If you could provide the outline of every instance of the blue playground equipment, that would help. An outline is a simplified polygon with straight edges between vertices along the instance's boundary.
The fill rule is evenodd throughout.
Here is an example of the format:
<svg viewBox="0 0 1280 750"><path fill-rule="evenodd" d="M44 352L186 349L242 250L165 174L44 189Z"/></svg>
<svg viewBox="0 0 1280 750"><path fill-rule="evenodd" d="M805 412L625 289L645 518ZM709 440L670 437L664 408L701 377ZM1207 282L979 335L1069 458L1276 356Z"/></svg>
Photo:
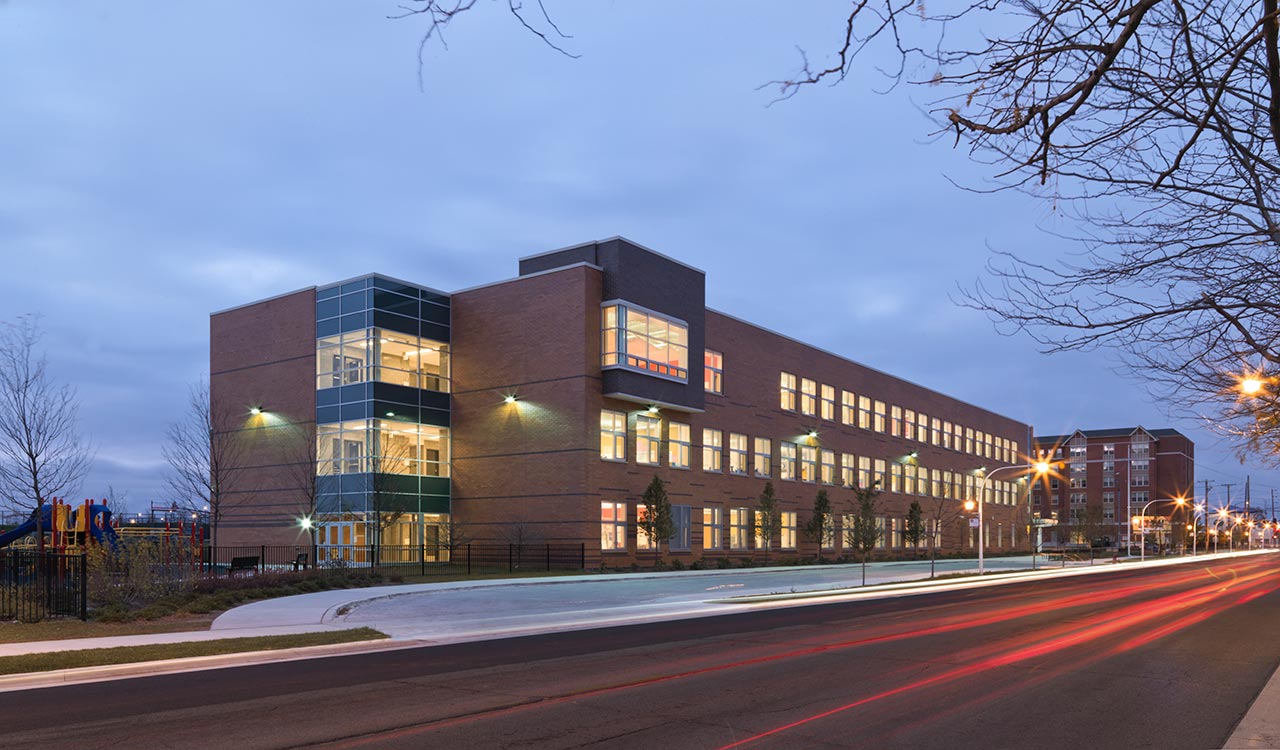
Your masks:
<svg viewBox="0 0 1280 750"><path fill-rule="evenodd" d="M56 548L84 546L87 537L97 543L109 545L113 549L120 548L120 538L112 525L112 512L104 505L87 503L79 508L55 501L41 506L38 510L41 530L54 536ZM27 520L8 532L0 533L0 549L37 531L37 512L33 511Z"/></svg>

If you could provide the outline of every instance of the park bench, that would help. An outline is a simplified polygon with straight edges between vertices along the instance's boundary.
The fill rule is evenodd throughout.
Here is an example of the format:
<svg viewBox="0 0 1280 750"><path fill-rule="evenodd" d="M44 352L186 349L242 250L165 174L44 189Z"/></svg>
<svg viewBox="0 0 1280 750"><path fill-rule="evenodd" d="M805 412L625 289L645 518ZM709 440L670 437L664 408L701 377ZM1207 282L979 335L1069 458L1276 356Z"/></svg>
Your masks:
<svg viewBox="0 0 1280 750"><path fill-rule="evenodd" d="M231 558L228 574L233 577L238 572L252 571L257 572L259 561L259 556L241 556Z"/></svg>

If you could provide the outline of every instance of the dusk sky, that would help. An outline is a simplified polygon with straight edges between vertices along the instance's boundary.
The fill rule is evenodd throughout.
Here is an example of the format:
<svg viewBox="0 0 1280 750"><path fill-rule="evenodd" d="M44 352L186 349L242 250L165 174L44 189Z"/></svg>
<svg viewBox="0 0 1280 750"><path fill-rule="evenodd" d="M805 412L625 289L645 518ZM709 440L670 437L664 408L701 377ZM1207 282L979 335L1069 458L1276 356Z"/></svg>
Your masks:
<svg viewBox="0 0 1280 750"><path fill-rule="evenodd" d="M1173 416L1106 352L1044 356L1027 337L1002 337L983 315L954 305L955 290L978 279L993 248L1048 263L1080 248L1045 231L1072 229L1051 203L1016 193L981 195L960 190L951 181L982 188L990 172L947 138L930 140L926 89L905 86L889 92L870 55L840 87L816 86L783 103L759 85L796 71L800 46L824 66L839 41L848 1L671 3L546 0L578 60L559 55L517 24L502 2L482 0L447 32L448 48L428 43L419 88L417 50L426 19L389 20L396 2L101 3L0 0L0 250L0 320L40 313L53 374L76 385L98 457L79 497L124 491L133 510L168 499L160 448L166 423L181 417L189 386L207 373L209 313L300 288L375 271L447 291L515 276L520 256L618 234L706 271L708 306L1033 425L1039 434L1135 425L1178 428L1197 442L1197 481L1235 482L1234 499L1251 473L1255 506L1268 502L1280 476L1257 459L1245 462L1200 422Z"/></svg>

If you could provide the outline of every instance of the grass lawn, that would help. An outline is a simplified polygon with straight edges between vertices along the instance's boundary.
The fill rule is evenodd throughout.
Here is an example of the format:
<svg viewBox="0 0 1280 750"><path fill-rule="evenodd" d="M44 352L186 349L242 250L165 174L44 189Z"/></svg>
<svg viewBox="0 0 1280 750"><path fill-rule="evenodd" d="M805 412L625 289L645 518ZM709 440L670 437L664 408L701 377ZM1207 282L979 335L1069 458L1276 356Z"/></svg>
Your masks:
<svg viewBox="0 0 1280 750"><path fill-rule="evenodd" d="M385 634L369 628L275 636L220 639L216 640L56 652L4 657L0 657L0 675L18 674L76 668L237 653L273 650L374 640L386 638Z"/></svg>
<svg viewBox="0 0 1280 750"><path fill-rule="evenodd" d="M214 614L177 616L161 620L108 623L91 621L83 622L77 619L51 620L36 623L0 622L0 643L10 643L97 637L104 637L209 630Z"/></svg>

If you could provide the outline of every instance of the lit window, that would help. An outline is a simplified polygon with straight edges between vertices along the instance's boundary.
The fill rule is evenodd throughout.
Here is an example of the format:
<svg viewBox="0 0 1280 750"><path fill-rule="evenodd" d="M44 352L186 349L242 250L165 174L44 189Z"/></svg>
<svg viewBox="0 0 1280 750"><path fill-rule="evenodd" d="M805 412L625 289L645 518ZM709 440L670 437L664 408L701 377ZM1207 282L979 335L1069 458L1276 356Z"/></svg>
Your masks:
<svg viewBox="0 0 1280 750"><path fill-rule="evenodd" d="M969 454L973 454L973 442L974 432L973 428L966 427L964 431L964 444L963 451Z"/></svg>
<svg viewBox="0 0 1280 750"><path fill-rule="evenodd" d="M668 463L672 468L690 468L691 446L691 431L689 425L675 422L668 422Z"/></svg>
<svg viewBox="0 0 1280 750"><path fill-rule="evenodd" d="M903 433L903 411L900 406L892 405L890 411L890 435L897 437L901 437Z"/></svg>
<svg viewBox="0 0 1280 750"><path fill-rule="evenodd" d="M625 413L611 410L601 410L600 443L600 454L602 459L616 461L626 461L626 417Z"/></svg>
<svg viewBox="0 0 1280 750"><path fill-rule="evenodd" d="M835 390L833 386L823 384L821 387L821 419L829 421L835 421Z"/></svg>
<svg viewBox="0 0 1280 750"><path fill-rule="evenodd" d="M1103 458L1115 458L1115 444L1103 444Z"/></svg>
<svg viewBox="0 0 1280 750"><path fill-rule="evenodd" d="M857 468L857 460L854 454L845 453L841 455L841 485L845 487L854 487L857 483L857 478L856 474Z"/></svg>
<svg viewBox="0 0 1280 750"><path fill-rule="evenodd" d="M902 437L907 440L915 440L915 427L916 413L912 410L908 409L904 410L903 431Z"/></svg>
<svg viewBox="0 0 1280 750"><path fill-rule="evenodd" d="M801 466L801 480L805 482L813 482L817 481L817 448L813 446L805 445L800 446Z"/></svg>
<svg viewBox="0 0 1280 750"><path fill-rule="evenodd" d="M755 549L760 550L768 549L770 540L765 538L762 532L764 531L763 514L759 511L754 511L754 525L753 523Z"/></svg>
<svg viewBox="0 0 1280 750"><path fill-rule="evenodd" d="M729 470L731 474L746 475L748 468L748 438L745 434L735 433L730 433L729 440Z"/></svg>
<svg viewBox="0 0 1280 750"><path fill-rule="evenodd" d="M323 475L366 473L449 477L450 432L448 428L389 420L373 419L318 425L317 430L317 473Z"/></svg>
<svg viewBox="0 0 1280 750"><path fill-rule="evenodd" d="M860 396L858 400L859 406L858 427L862 429L871 429L872 424L871 411L871 406L872 400L868 397L864 396Z"/></svg>
<svg viewBox="0 0 1280 750"><path fill-rule="evenodd" d="M842 424L852 426L856 423L856 397L854 393L847 391L842 391L842 397L841 420Z"/></svg>
<svg viewBox="0 0 1280 750"><path fill-rule="evenodd" d="M626 507L625 503L601 502L601 551L626 551Z"/></svg>
<svg viewBox="0 0 1280 750"><path fill-rule="evenodd" d="M756 437L754 441L754 450L753 467L755 476L767 478L771 476L771 439Z"/></svg>
<svg viewBox="0 0 1280 750"><path fill-rule="evenodd" d="M688 328L683 322L654 313L646 312L620 304L612 304L603 308L602 331L602 367L621 367L684 380L688 380Z"/></svg>
<svg viewBox="0 0 1280 750"><path fill-rule="evenodd" d="M448 344L420 337L379 328L370 328L318 339L316 353L317 388L321 389L374 380L413 388L446 392L450 391L450 357Z"/></svg>
<svg viewBox="0 0 1280 750"><path fill-rule="evenodd" d="M797 380L795 375L783 371L780 375L780 408L787 411L795 411L797 403Z"/></svg>
<svg viewBox="0 0 1280 750"><path fill-rule="evenodd" d="M944 484L942 470L932 468L931 472L932 478L931 482L932 488L932 497L937 498L942 498L949 495L949 484Z"/></svg>
<svg viewBox="0 0 1280 750"><path fill-rule="evenodd" d="M794 480L796 476L797 450L796 444L784 441L781 441L780 460L780 478L786 480Z"/></svg>
<svg viewBox="0 0 1280 750"><path fill-rule="evenodd" d="M723 510L719 508L703 508L703 550L720 550L723 545Z"/></svg>
<svg viewBox="0 0 1280 750"><path fill-rule="evenodd" d="M942 447L948 450L952 449L952 433L953 427L952 423L948 421L943 423L942 436Z"/></svg>
<svg viewBox="0 0 1280 750"><path fill-rule="evenodd" d="M917 416L917 427L915 439L919 442L924 443L928 443L928 432L929 418L925 413L921 412Z"/></svg>
<svg viewBox="0 0 1280 750"><path fill-rule="evenodd" d="M864 456L858 457L858 487L865 489L871 488L872 477L871 472L871 461L870 457Z"/></svg>
<svg viewBox="0 0 1280 750"><path fill-rule="evenodd" d="M922 497L931 497L930 473L928 469L922 466L917 466L917 494Z"/></svg>
<svg viewBox="0 0 1280 750"><path fill-rule="evenodd" d="M902 490L903 494L911 495L915 495L917 491L916 486L917 466L912 464L907 464L903 466L903 486Z"/></svg>
<svg viewBox="0 0 1280 750"><path fill-rule="evenodd" d="M637 538L636 550L652 550L657 549L657 545L656 541L652 539L645 529L643 524L648 518L648 507L644 504L637 504L637 530L636 534Z"/></svg>
<svg viewBox="0 0 1280 750"><path fill-rule="evenodd" d="M883 490L887 489L887 480L886 461L883 459L875 459L874 466L874 475L873 479L878 489Z"/></svg>
<svg viewBox="0 0 1280 750"><path fill-rule="evenodd" d="M723 354L712 350L704 350L704 390L709 393L723 394Z"/></svg>
<svg viewBox="0 0 1280 750"><path fill-rule="evenodd" d="M803 415L810 416L816 415L816 403L817 385L815 381L808 379L801 379L801 412Z"/></svg>
<svg viewBox="0 0 1280 750"><path fill-rule="evenodd" d="M942 431L941 427L942 423L941 419L935 417L931 421L931 443L935 446L940 446L942 439Z"/></svg>
<svg viewBox="0 0 1280 750"><path fill-rule="evenodd" d="M824 484L830 485L835 484L835 473L836 469L835 462L835 451L823 449L820 453L821 468L820 473L820 481Z"/></svg>
<svg viewBox="0 0 1280 750"><path fill-rule="evenodd" d="M658 465L660 461L661 429L661 418L644 415L639 415L636 422L636 460L638 464Z"/></svg>
<svg viewBox="0 0 1280 750"><path fill-rule="evenodd" d="M889 491L895 493L901 493L903 484L903 465L895 461L889 465Z"/></svg>
<svg viewBox="0 0 1280 750"><path fill-rule="evenodd" d="M883 433L886 431L886 403L878 400L874 402L874 432Z"/></svg>
<svg viewBox="0 0 1280 750"><path fill-rule="evenodd" d="M741 550L748 548L748 540L752 531L751 510L747 508L731 508L730 513L730 538L729 543L730 549Z"/></svg>
<svg viewBox="0 0 1280 750"><path fill-rule="evenodd" d="M780 526L780 548L789 550L797 548L797 513L792 511L784 511L779 514Z"/></svg>
<svg viewBox="0 0 1280 750"><path fill-rule="evenodd" d="M877 537L876 547L882 549L886 547L888 542L886 532L886 518L878 515L875 519L875 525Z"/></svg>
<svg viewBox="0 0 1280 750"><path fill-rule="evenodd" d="M720 472L722 468L722 434L721 430L704 428L703 433L702 466L704 471L711 472Z"/></svg>

